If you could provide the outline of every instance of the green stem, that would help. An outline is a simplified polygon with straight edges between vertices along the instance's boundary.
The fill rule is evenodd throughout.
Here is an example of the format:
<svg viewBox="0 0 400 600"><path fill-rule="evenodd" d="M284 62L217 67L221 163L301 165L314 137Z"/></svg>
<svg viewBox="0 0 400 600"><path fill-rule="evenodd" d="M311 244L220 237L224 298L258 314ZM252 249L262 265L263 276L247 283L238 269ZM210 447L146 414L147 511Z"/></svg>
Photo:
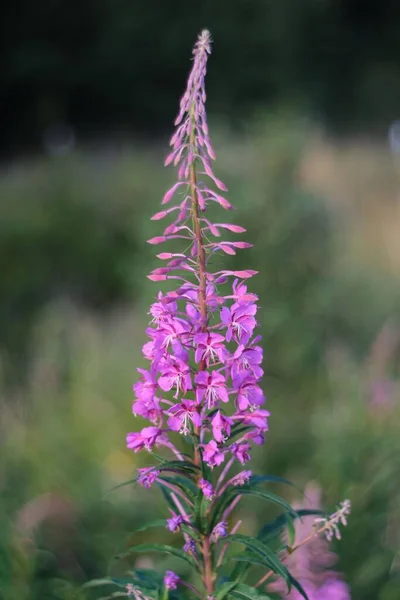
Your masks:
<svg viewBox="0 0 400 600"><path fill-rule="evenodd" d="M204 566L204 580L203 582L208 596L212 596L214 587L214 577L212 561L212 555L210 541L208 536L206 536L203 541L202 550L203 550Z"/></svg>
<svg viewBox="0 0 400 600"><path fill-rule="evenodd" d="M197 262L199 282L199 308L202 321L201 328L203 332L207 332L207 313L206 290L207 281L206 278L206 255L202 236L200 218L200 211L198 199L195 163L194 160L189 169L190 177L190 188L192 204L193 227L197 249ZM213 592L215 576L213 570L211 546L209 536L204 536L202 544L202 549L204 564L203 583L208 596L212 596ZM190 148L194 155L195 145L195 128L194 105L191 110L191 115ZM196 465L202 466L202 460L200 451L198 445L195 444L194 451L194 461ZM206 368L206 361L202 360L199 366L199 371L204 371ZM198 431L196 427L195 433L198 438ZM201 476L199 472L198 480Z"/></svg>
<svg viewBox="0 0 400 600"><path fill-rule="evenodd" d="M205 251L202 237L199 211L199 207L197 191L197 185L195 164L193 160L189 170L190 174L190 189L192 202L193 227L195 235L197 250L197 262L199 282L199 305L202 322L201 328L203 332L207 331L207 315L206 292L206 266ZM189 142L194 155L195 143L195 128L194 107L191 108L191 128ZM201 466L201 454L198 446L194 446L194 462L197 466ZM199 371L206 370L206 362L202 360L199 366ZM198 437L198 429L196 428L195 433ZM197 474L197 480L201 476Z"/></svg>

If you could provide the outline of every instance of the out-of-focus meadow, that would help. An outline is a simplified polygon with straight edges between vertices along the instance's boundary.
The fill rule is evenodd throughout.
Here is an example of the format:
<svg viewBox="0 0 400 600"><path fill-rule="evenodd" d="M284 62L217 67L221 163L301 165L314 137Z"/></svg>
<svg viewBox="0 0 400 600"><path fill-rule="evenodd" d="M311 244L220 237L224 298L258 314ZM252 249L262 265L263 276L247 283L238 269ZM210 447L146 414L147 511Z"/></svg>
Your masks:
<svg viewBox="0 0 400 600"><path fill-rule="evenodd" d="M94 592L83 595L79 586L91 578L123 572L126 565L112 559L142 521L167 516L158 493L131 486L109 491L131 477L146 458L125 449L125 434L139 426L131 413L132 389L149 319L147 311L159 288L145 277L156 263L154 248L145 241L160 232L159 223L150 220L175 173L162 167L179 95L183 90L190 46L198 30L206 23L215 37L215 62L209 62L210 129L217 157L216 174L229 186L229 198L237 208L232 220L245 226L254 248L221 260L229 268L253 268L260 272L250 283L260 299L259 317L265 357L264 387L272 415L266 445L256 453L254 468L290 478L302 489L312 480L320 484L327 509L348 497L354 506L341 542L334 545L354 600L400 600L400 154L395 144L391 151L385 135L400 105L396 7L387 0L377 12L350 2L253 2L204 0L194 12L187 2L159 3L158 9L130 2L31 3L12 1L2 23L7 50L0 103L3 140L0 174L0 436L0 600L61 600L99 597ZM265 517L259 504L249 505L242 517L250 534ZM161 569L178 566L170 559L156 564ZM277 490L291 500L298 500L298 493Z"/></svg>
<svg viewBox="0 0 400 600"><path fill-rule="evenodd" d="M136 426L130 411L132 385L148 318L147 309L158 288L144 277L154 263L153 249L144 241L157 232L157 224L149 220L173 175L162 169L161 147L129 147L76 152L64 157L43 158L18 165L2 177L1 255L3 263L2 332L8 351L2 351L3 390L1 428L1 598L72 598L72 584L119 569L110 559L136 524L164 509L154 493L128 487L107 493L114 486L131 477L140 458L124 449L125 433ZM264 339L266 376L264 382L272 417L266 447L256 455L259 466L275 474L290 476L300 487L313 478L322 486L327 507L348 496L353 501L353 513L339 548L341 566L356 598L396 600L399 592L400 478L399 472L400 378L398 367L400 345L399 292L400 249L396 229L400 227L398 196L400 181L398 167L384 147L339 146L323 140L310 125L290 116L260 120L240 138L216 126L214 132L219 174L229 183L231 199L238 209L233 218L246 226L255 247L245 255L224 259L226 263L255 268L261 272L253 284L261 299L260 326ZM120 300L105 311L100 302L102 292L114 291ZM247 527L251 529L262 515L256 512L247 515Z"/></svg>

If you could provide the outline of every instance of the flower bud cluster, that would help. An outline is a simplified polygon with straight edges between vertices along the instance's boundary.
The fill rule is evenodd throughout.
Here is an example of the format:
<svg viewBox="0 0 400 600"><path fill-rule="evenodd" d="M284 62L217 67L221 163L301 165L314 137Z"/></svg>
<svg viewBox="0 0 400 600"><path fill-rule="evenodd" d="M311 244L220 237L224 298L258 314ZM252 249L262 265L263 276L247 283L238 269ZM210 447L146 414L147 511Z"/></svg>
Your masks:
<svg viewBox="0 0 400 600"><path fill-rule="evenodd" d="M340 503L338 510L329 516L329 518L318 518L314 520L314 524L317 526L319 531L322 529L324 533L327 540L330 541L335 537L336 539L340 540L342 536L339 527L339 525L347 526L347 517L351 511L351 504L350 500L346 499Z"/></svg>

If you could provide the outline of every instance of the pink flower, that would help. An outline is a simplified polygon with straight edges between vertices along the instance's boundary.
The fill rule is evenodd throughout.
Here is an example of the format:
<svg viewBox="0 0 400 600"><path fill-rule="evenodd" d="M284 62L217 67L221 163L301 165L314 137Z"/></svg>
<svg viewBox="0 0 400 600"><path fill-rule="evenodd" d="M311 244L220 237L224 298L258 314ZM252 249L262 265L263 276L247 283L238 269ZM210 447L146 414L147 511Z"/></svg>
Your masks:
<svg viewBox="0 0 400 600"><path fill-rule="evenodd" d="M184 522L184 520L182 516L173 514L173 516L166 521L167 525L167 529L171 532L174 533L180 530L181 526Z"/></svg>
<svg viewBox="0 0 400 600"><path fill-rule="evenodd" d="M214 543L218 542L220 538L223 538L227 536L228 532L227 525L227 521L223 521L216 524L211 534L210 539L211 542Z"/></svg>
<svg viewBox="0 0 400 600"><path fill-rule="evenodd" d="M218 411L212 419L212 425L213 435L215 440L220 443L226 441L227 437L224 436L224 432L229 437L233 423L232 419L221 414L222 412Z"/></svg>
<svg viewBox="0 0 400 600"><path fill-rule="evenodd" d="M239 473L231 479L231 484L234 486L242 486L247 483L248 483L252 475L252 471L248 470L246 470Z"/></svg>
<svg viewBox="0 0 400 600"><path fill-rule="evenodd" d="M207 499L212 499L214 495L214 491L213 487L211 483L204 479L200 479L199 484L199 486L202 491L204 495Z"/></svg>
<svg viewBox="0 0 400 600"><path fill-rule="evenodd" d="M153 446L157 443L164 440L164 438L162 430L156 427L145 427L141 432L127 433L127 447L134 450L136 452L144 448L147 450L151 450Z"/></svg>
<svg viewBox="0 0 400 600"><path fill-rule="evenodd" d="M215 440L211 440L209 443L204 446L203 456L203 460L212 468L221 464L224 460L224 453L220 451Z"/></svg>
<svg viewBox="0 0 400 600"><path fill-rule="evenodd" d="M216 371L209 373L206 371L200 371L196 376L195 380L196 384L196 400L200 403L204 398L210 411L217 403L219 399L226 403L229 401L228 391L227 390L225 377L220 373Z"/></svg>
<svg viewBox="0 0 400 600"><path fill-rule="evenodd" d="M177 589L177 584L179 583L180 579L178 575L171 571L166 571L164 578L164 584L167 590L173 590Z"/></svg>
<svg viewBox="0 0 400 600"><path fill-rule="evenodd" d="M233 380L234 387L237 391L236 403L239 410L243 411L249 408L253 410L265 403L265 397L254 376L248 371L244 371L237 375Z"/></svg>
<svg viewBox="0 0 400 600"><path fill-rule="evenodd" d="M195 427L200 427L202 423L202 420L198 411L199 407L195 401L183 400L182 402L171 407L168 412L171 415L168 419L168 426L173 430L178 431L184 435L188 435L190 432L190 422L192 422Z"/></svg>
<svg viewBox="0 0 400 600"><path fill-rule="evenodd" d="M158 387L154 374L146 370L139 368L137 369L142 375L142 377L133 387L136 397L142 400L147 400L152 399Z"/></svg>
<svg viewBox="0 0 400 600"><path fill-rule="evenodd" d="M211 363L213 364L219 360L222 364L225 359L225 347L224 343L225 339L222 335L214 333L200 333L194 336L195 352L195 358L196 362L205 361L208 367Z"/></svg>
<svg viewBox="0 0 400 600"><path fill-rule="evenodd" d="M258 346L252 347L247 347L242 344L240 344L234 353L232 359L232 378L236 379L245 371L249 371L258 380L263 374L263 369L259 366L262 362L263 353L262 348Z"/></svg>
<svg viewBox="0 0 400 600"><path fill-rule="evenodd" d="M193 388L190 375L190 370L187 364L178 358L174 357L167 357L160 366L161 375L158 380L158 383L162 390L168 391L175 387L176 392L174 396L176 399L181 392L184 394Z"/></svg>
<svg viewBox="0 0 400 600"><path fill-rule="evenodd" d="M226 339L229 343L233 338L239 343L246 345L249 341L255 327L257 323L254 317L257 311L257 306L253 303L235 303L229 308L224 306L221 310L221 320L223 325L227 328Z"/></svg>
<svg viewBox="0 0 400 600"><path fill-rule="evenodd" d="M153 423L158 423L161 418L162 421L162 415L163 413L160 407L159 401L155 396L146 400L139 400L133 403L132 409L133 415L138 415L149 420Z"/></svg>
<svg viewBox="0 0 400 600"><path fill-rule="evenodd" d="M241 464L243 464L251 459L250 453L250 449L251 447L249 443L239 444L235 443L231 445L230 450L234 456L238 459Z"/></svg>
<svg viewBox="0 0 400 600"><path fill-rule="evenodd" d="M158 477L159 473L157 469L151 467L149 468L139 468L138 473L137 482L141 485L147 489L149 489Z"/></svg>
<svg viewBox="0 0 400 600"><path fill-rule="evenodd" d="M253 425L257 429L261 431L268 431L268 424L267 419L270 415L269 411L261 409L257 409L252 412L248 413L240 413L239 415L242 420L243 424Z"/></svg>

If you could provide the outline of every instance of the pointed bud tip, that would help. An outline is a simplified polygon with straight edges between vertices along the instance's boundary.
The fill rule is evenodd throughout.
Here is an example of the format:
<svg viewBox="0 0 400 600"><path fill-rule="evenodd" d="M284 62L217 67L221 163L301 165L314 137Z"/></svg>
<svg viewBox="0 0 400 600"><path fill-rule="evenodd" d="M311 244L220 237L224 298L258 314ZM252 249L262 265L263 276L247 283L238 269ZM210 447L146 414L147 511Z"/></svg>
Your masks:
<svg viewBox="0 0 400 600"><path fill-rule="evenodd" d="M148 279L154 282L160 281L164 281L168 278L167 277L166 275L159 274L161 275L154 274L150 274L146 276Z"/></svg>
<svg viewBox="0 0 400 600"><path fill-rule="evenodd" d="M167 238L164 236L158 236L147 240L147 244L148 243L152 245L155 245L163 242L166 241Z"/></svg>
<svg viewBox="0 0 400 600"><path fill-rule="evenodd" d="M211 35L208 29L203 29L199 35L195 46L194 53L200 52L205 50L209 55L211 52L211 41L212 43Z"/></svg>

